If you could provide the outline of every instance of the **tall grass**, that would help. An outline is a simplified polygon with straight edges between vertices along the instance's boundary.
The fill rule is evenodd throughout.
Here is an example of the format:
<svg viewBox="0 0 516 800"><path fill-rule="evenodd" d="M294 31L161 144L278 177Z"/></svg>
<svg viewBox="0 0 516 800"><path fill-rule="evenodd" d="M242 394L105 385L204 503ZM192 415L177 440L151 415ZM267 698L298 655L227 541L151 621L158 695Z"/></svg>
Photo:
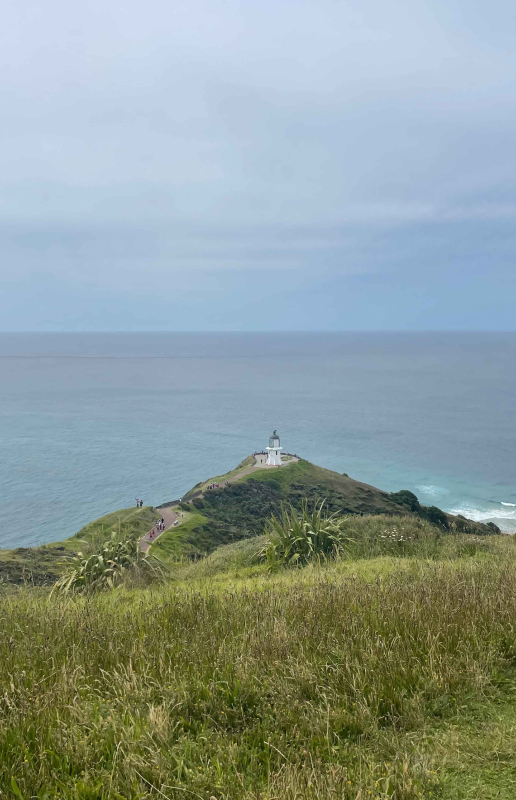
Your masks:
<svg viewBox="0 0 516 800"><path fill-rule="evenodd" d="M516 545L514 537L480 536L466 534L452 535L443 532L427 521L408 516L395 518L385 515L372 516L345 516L343 525L349 539L340 553L336 563L346 570L359 561L366 559L377 559L384 556L395 559L417 558L421 559L444 560L468 557L498 556L502 558L511 557ZM203 559L192 562L188 559L169 561L174 567L174 574L187 580L195 581L216 576L226 582L232 578L257 577L266 565L265 556L268 540L268 532L260 536L253 537L220 547ZM360 572L368 571L367 564L360 563ZM152 551L163 555L155 545ZM305 576L304 572L298 577L302 582Z"/></svg>
<svg viewBox="0 0 516 800"><path fill-rule="evenodd" d="M272 516L265 526L266 543L261 552L270 569L274 570L282 566L305 565L314 559L341 558L372 558L384 555L399 557L413 556L438 559L488 551L490 547L489 536L453 535L428 521L414 516L393 517L385 515L372 515L362 516L325 513L324 503L315 504L311 509L305 500L299 513L293 506L282 505L280 517Z"/></svg>
<svg viewBox="0 0 516 800"><path fill-rule="evenodd" d="M310 586L293 579L287 584L269 576L258 590L195 591L171 584L141 591L118 590L89 597L52 597L25 589L0 600L0 797L88 799L198 798L224 800L307 800L313 798L416 800L440 792L429 732L444 720L457 725L473 701L496 698L515 668L516 562L508 546L505 560L489 557L448 562L412 561L412 566L373 582L339 577L338 564L317 570Z"/></svg>

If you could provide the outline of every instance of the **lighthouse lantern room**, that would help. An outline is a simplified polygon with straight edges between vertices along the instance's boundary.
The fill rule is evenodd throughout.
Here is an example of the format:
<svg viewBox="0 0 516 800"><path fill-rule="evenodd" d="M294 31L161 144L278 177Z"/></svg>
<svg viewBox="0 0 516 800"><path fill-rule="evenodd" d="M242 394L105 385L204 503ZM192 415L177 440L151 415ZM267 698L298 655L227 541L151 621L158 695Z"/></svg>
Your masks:
<svg viewBox="0 0 516 800"><path fill-rule="evenodd" d="M272 466L281 466L281 454L282 448L280 445L280 438L275 429L273 433L269 438L269 445L267 448L268 455L267 460L267 465Z"/></svg>

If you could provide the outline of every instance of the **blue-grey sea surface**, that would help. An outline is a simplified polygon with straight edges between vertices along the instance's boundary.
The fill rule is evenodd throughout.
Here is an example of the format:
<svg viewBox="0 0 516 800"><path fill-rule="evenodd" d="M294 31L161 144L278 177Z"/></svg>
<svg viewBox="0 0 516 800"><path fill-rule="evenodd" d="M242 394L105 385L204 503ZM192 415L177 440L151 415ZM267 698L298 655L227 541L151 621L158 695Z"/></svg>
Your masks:
<svg viewBox="0 0 516 800"><path fill-rule="evenodd" d="M0 334L0 547L28 546L69 537L94 518L134 503L136 497L155 505L180 496L198 481L231 469L251 452L264 447L273 428L278 428L284 448L313 462L390 491L410 488L422 501L480 520L497 519L507 531L516 531L516 333L496 333L137 333L133 334Z"/></svg>

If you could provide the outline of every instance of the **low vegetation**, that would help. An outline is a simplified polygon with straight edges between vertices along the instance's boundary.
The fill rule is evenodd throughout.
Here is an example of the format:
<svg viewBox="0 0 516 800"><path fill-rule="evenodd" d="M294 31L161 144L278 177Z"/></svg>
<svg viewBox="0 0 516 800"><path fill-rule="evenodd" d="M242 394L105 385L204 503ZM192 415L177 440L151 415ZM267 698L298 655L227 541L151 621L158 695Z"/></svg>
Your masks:
<svg viewBox="0 0 516 800"><path fill-rule="evenodd" d="M282 504L290 504L299 510L306 499L311 509L324 500L326 512L359 516L386 514L399 519L411 515L450 531L475 534L480 536L499 532L495 525L476 523L461 517L453 517L433 507L421 506L416 496L407 490L390 494L301 459L282 468L247 472L254 460L251 455L234 470L222 476L200 483L184 496L180 507L183 512L196 515L196 519L188 517L180 527L166 532L159 540L159 558L170 563L181 557L193 559L203 558L221 546L262 534L266 520L273 514L279 516ZM13 584L31 583L37 585L52 585L62 573L63 556L80 552L95 553L115 529L119 538L144 535L155 523L156 511L150 507L138 509L133 507L109 514L89 524L68 539L39 547L0 550L0 583ZM240 475L239 480L215 491L207 491L202 498L197 493L212 483L220 483Z"/></svg>
<svg viewBox="0 0 516 800"><path fill-rule="evenodd" d="M390 495L391 500L409 512L416 515L420 518L428 521L444 530L450 530L456 532L461 532L480 535L490 535L494 533L501 533L500 529L493 522L481 523L470 520L461 515L454 515L448 514L435 506L425 506L420 504L416 495L408 490L402 490Z"/></svg>
<svg viewBox="0 0 516 800"><path fill-rule="evenodd" d="M0 797L75 800L199 797L203 800L363 800L511 798L516 785L516 731L513 696L516 678L516 549L512 538L458 535L417 517L337 515L304 503L300 510L286 506L279 518L271 519L265 535L233 543L196 562L177 561L173 579L137 589L123 580L143 556L134 546L137 538L110 538L96 555L82 558L53 594L27 586L0 597ZM276 566L297 567L269 571L263 556L274 542ZM494 745L481 745L484 733L489 732ZM194 513L186 522L199 523Z"/></svg>
<svg viewBox="0 0 516 800"><path fill-rule="evenodd" d="M111 513L87 525L68 539L37 547L24 547L8 550L0 550L0 584L27 584L51 586L62 573L67 564L66 557L75 555L79 552L94 553L116 532L118 538L141 537L153 526L156 516L156 511L150 507L137 508L134 507Z"/></svg>
<svg viewBox="0 0 516 800"><path fill-rule="evenodd" d="M213 477L198 483L185 495L185 500L200 492L205 491L208 486L214 483L219 483L221 484L225 481L237 476L253 465L255 461L254 456L249 455L234 469L227 472L221 475Z"/></svg>
<svg viewBox="0 0 516 800"><path fill-rule="evenodd" d="M81 593L92 594L100 590L112 589L127 578L143 580L161 577L164 573L158 562L151 556L144 554L140 548L139 539L133 535L121 541L113 531L110 539L100 547L99 551L86 555L81 552L71 558L69 567L59 579L53 587L52 594L60 593L69 595Z"/></svg>
<svg viewBox="0 0 516 800"><path fill-rule="evenodd" d="M317 466L302 459L280 469L259 470L243 475L239 481L214 491L207 491L203 497L193 497L191 504L183 504L181 508L193 510L204 518L191 528L191 533L186 543L188 552L193 559L205 556L220 546L261 534L268 519L273 515L280 517L282 505L291 506L300 512L305 501L311 510L324 502L325 513L358 517L385 514L397 519L417 518L423 523L429 523L443 531L462 532L481 536L499 532L496 527L448 515L436 507L422 506L415 495L407 490L389 494L345 476ZM177 552L178 533L170 532L161 537L163 548ZM240 470L245 471L249 463L244 462ZM210 479L204 486L222 479ZM166 543L170 538L170 548Z"/></svg>
<svg viewBox="0 0 516 800"><path fill-rule="evenodd" d="M208 553L216 547L216 541L211 532L204 531L204 527L208 522L207 518L190 506L185 506L191 510L183 512L184 515L179 526L171 528L159 537L151 548L151 552L164 563L174 563L183 559L194 559L200 557L201 553Z"/></svg>
<svg viewBox="0 0 516 800"><path fill-rule="evenodd" d="M301 461L278 471L264 471L262 480L246 475L241 481L182 506L181 524L162 534L145 558L137 543L156 518L153 509L128 509L115 520L106 517L54 548L62 563L68 564L53 592L27 583L0 593L0 797L22 800L320 800L512 800L516 795L516 543L491 529L423 507L409 491L390 495ZM151 568L155 560L167 565L166 575Z"/></svg>
<svg viewBox="0 0 516 800"><path fill-rule="evenodd" d="M482 541L483 548L438 561L406 556L337 560L236 581L221 562L220 584L200 575L139 590L122 588L88 597L50 597L41 590L22 588L0 600L0 796L16 798L133 799L200 797L204 800L309 800L372 798L384 800L514 798L516 763L514 692L516 673L516 562L513 541L494 537ZM226 549L246 549L241 542ZM466 537L445 536L446 542Z"/></svg>

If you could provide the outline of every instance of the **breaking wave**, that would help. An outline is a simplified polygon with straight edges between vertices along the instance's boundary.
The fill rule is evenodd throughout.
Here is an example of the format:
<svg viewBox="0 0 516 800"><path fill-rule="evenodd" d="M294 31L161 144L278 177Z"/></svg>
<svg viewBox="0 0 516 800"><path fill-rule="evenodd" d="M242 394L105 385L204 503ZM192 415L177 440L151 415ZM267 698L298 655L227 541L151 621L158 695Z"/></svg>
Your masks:
<svg viewBox="0 0 516 800"><path fill-rule="evenodd" d="M448 490L442 487L431 485L419 485L415 487L419 492L425 495L433 497L439 497L448 494L449 492Z"/></svg>
<svg viewBox="0 0 516 800"><path fill-rule="evenodd" d="M472 520L481 522L491 519L495 517L516 520L516 506L514 510L500 508L480 509L467 504L464 504L450 510L449 513L456 515L460 514Z"/></svg>

